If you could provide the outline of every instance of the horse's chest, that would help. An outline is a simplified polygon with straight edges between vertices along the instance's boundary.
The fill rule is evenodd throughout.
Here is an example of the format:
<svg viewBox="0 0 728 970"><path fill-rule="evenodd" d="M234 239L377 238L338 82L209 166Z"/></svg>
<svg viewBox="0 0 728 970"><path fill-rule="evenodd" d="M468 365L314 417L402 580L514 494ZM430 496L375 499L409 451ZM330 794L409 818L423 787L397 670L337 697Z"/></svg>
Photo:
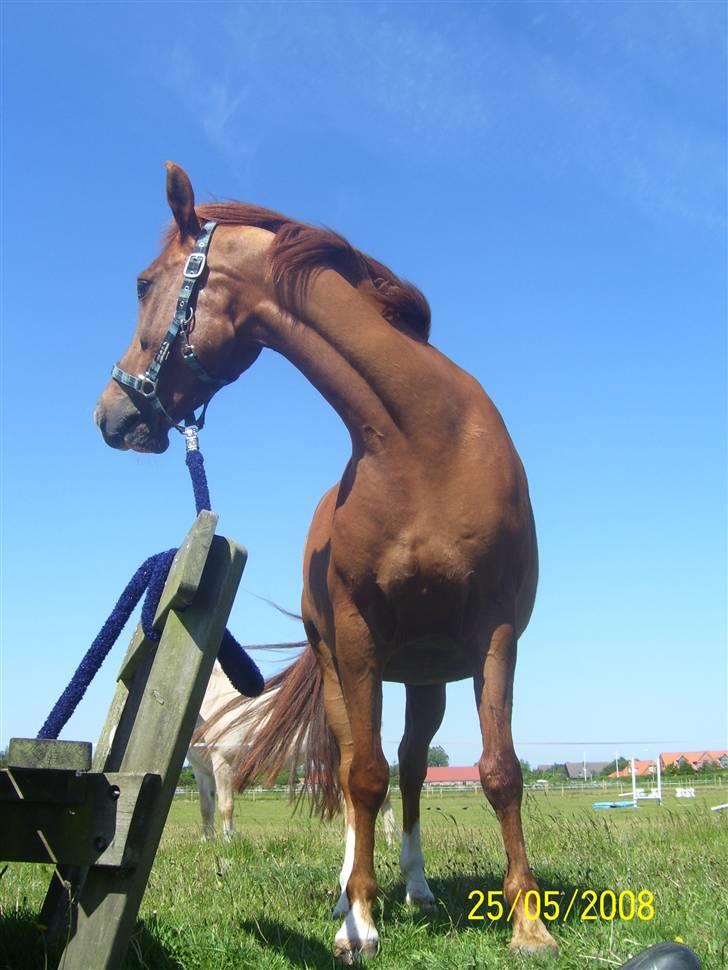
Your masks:
<svg viewBox="0 0 728 970"><path fill-rule="evenodd" d="M376 583L387 598L397 599L406 596L416 596L424 598L431 598L441 592L446 594L448 587L460 587L473 572L465 544L443 536L426 534L415 536L404 535L384 549L376 570Z"/></svg>
<svg viewBox="0 0 728 970"><path fill-rule="evenodd" d="M415 539L405 536L381 546L375 559L351 557L343 571L351 596L375 633L382 640L405 640L439 634L458 639L463 635L468 604L472 597L475 572L465 544L441 537Z"/></svg>

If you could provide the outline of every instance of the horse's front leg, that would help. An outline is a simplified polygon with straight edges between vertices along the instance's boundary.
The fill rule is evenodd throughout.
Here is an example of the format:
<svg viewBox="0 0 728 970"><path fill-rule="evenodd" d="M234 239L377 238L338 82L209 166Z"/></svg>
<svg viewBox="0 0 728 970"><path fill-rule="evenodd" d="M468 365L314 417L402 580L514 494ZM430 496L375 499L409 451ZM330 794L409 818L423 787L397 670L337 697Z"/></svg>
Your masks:
<svg viewBox="0 0 728 970"><path fill-rule="evenodd" d="M421 846L420 829L420 796L427 770L427 756L430 742L441 724L445 709L446 690L444 685L406 686L405 732L399 747L399 776L403 810L403 830L400 857L400 867L406 882L406 900L408 904L431 910L435 907L435 900L424 874L424 859Z"/></svg>
<svg viewBox="0 0 728 970"><path fill-rule="evenodd" d="M507 910L513 912L513 932L511 949L535 952L557 949L557 944L540 919L531 920L526 916L525 897L528 891L538 892L538 886L531 872L527 857L521 819L522 781L521 767L514 751L511 729L513 686L516 660L517 640L513 623L504 622L493 629L488 643L482 676L475 678L475 690L483 740L483 752L479 764L479 772L484 792L494 809L500 823L507 860L504 894Z"/></svg>
<svg viewBox="0 0 728 970"><path fill-rule="evenodd" d="M359 957L375 955L380 941L372 915L377 893L373 856L376 818L387 792L389 779L389 769L381 747L380 731L381 727L382 689L380 666L366 626L361 618L347 611L342 621L337 615L336 632L336 660L352 735L352 756L348 774L348 789L354 813L354 856L352 869L346 888L350 909L335 937L335 954L343 963L351 964Z"/></svg>

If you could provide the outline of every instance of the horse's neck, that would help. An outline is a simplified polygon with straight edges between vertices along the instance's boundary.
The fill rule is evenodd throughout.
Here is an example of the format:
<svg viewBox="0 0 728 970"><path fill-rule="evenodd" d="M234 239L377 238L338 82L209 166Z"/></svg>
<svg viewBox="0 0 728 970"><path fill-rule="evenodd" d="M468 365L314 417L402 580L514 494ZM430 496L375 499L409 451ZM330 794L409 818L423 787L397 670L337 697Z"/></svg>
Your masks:
<svg viewBox="0 0 728 970"><path fill-rule="evenodd" d="M417 387L417 373L422 363L419 358L431 348L424 347L393 328L354 287L333 271L323 271L310 285L300 319L276 310L267 320L266 344L288 358L335 408L348 428L355 446L364 451L376 449L378 440L402 430Z"/></svg>

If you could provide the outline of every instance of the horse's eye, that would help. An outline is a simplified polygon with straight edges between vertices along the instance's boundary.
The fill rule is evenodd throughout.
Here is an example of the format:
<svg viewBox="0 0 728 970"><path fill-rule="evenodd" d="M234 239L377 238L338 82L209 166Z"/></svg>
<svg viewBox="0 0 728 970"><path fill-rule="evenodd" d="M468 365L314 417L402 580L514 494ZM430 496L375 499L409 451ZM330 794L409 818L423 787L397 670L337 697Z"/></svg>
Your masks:
<svg viewBox="0 0 728 970"><path fill-rule="evenodd" d="M149 289L151 285L151 281L146 279L141 278L137 280L137 293L139 301L143 300Z"/></svg>

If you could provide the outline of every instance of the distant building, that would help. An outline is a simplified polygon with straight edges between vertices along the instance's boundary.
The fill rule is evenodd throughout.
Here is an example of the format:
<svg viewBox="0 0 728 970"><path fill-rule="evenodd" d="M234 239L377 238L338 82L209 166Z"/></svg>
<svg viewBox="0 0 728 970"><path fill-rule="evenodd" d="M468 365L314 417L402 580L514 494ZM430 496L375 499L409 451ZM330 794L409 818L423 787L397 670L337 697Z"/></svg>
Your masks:
<svg viewBox="0 0 728 970"><path fill-rule="evenodd" d="M635 759L634 763L635 767L635 777L656 777L656 762L653 760L645 760ZM623 768L610 773L608 777L611 779L626 778L631 778L631 766L628 764Z"/></svg>
<svg viewBox="0 0 728 970"><path fill-rule="evenodd" d="M428 768L425 780L425 784L440 784L444 785L480 783L480 776L478 766L453 767L432 767Z"/></svg>
<svg viewBox="0 0 728 970"><path fill-rule="evenodd" d="M568 779L578 781L591 781L593 777L600 774L603 770L609 766L610 762L606 761L600 762L581 762L569 762L565 763L564 767Z"/></svg>
<svg viewBox="0 0 728 970"><path fill-rule="evenodd" d="M660 766L662 773L668 768L681 768L688 767L695 771L716 768L728 769L728 750L708 750L702 751L669 752L660 754ZM645 760L635 759L635 775L642 778L647 777L655 777L657 772L656 762L652 760ZM612 772L609 777L613 779L631 777L631 767L628 765L619 771Z"/></svg>
<svg viewBox="0 0 728 970"><path fill-rule="evenodd" d="M724 769L728 768L728 749L716 750L672 752L661 753L660 758L662 770L674 767L678 768L688 766L697 771L702 769L714 767Z"/></svg>

